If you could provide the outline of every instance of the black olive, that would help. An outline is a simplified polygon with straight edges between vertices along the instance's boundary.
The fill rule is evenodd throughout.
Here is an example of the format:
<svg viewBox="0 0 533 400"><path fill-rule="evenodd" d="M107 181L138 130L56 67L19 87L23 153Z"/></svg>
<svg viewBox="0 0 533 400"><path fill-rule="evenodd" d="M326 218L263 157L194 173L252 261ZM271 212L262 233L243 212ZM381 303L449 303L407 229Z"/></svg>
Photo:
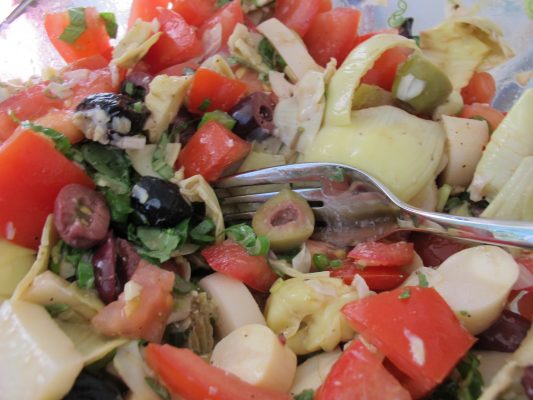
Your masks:
<svg viewBox="0 0 533 400"><path fill-rule="evenodd" d="M402 24L399 28L399 35L403 36L409 39L413 39L414 37L412 33L412 29L414 21L415 20L412 17L406 18Z"/></svg>
<svg viewBox="0 0 533 400"><path fill-rule="evenodd" d="M85 371L82 371L75 381L74 385L68 394L62 400L119 400L123 399L123 395L124 389L119 387L117 383L108 376L95 376Z"/></svg>
<svg viewBox="0 0 533 400"><path fill-rule="evenodd" d="M142 133L146 121L150 113L143 103L129 96L123 94L107 93L100 93L86 97L77 107L76 111L85 113L90 112L96 109L101 109L108 115L109 121L107 124L108 134L117 134L123 136L133 135Z"/></svg>
<svg viewBox="0 0 533 400"><path fill-rule="evenodd" d="M122 83L121 86L120 92L133 98L137 100L144 100L145 96L149 90L149 85L154 76L147 73L139 71L135 71L128 75Z"/></svg>
<svg viewBox="0 0 533 400"><path fill-rule="evenodd" d="M504 310L500 316L489 328L479 335L476 344L476 348L493 351L508 352L510 353L516 351L522 342L531 326L531 322L520 315L508 310Z"/></svg>
<svg viewBox="0 0 533 400"><path fill-rule="evenodd" d="M135 214L142 224L157 227L166 228L175 227L181 221L191 216L193 211L191 205L182 197L178 186L170 182L154 177L142 177L135 185L132 190L132 205L135 210Z"/></svg>
<svg viewBox="0 0 533 400"><path fill-rule="evenodd" d="M228 113L238 122L233 130L236 134L245 139L251 141L262 141L271 136L275 126L273 120L273 115L275 103L268 94L261 92L255 92L244 98L235 106Z"/></svg>
<svg viewBox="0 0 533 400"><path fill-rule="evenodd" d="M176 137L181 145L185 146L196 131L197 126L201 120L199 118L191 113L189 113L186 109L182 108L179 112L171 126L170 132Z"/></svg>

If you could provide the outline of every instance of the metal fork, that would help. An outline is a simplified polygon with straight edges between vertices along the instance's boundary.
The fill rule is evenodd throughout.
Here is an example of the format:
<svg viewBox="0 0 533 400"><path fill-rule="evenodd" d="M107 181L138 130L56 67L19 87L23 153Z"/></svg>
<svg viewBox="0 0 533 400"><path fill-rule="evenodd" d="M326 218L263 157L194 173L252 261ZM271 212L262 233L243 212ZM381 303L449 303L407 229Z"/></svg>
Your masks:
<svg viewBox="0 0 533 400"><path fill-rule="evenodd" d="M358 169L339 164L323 163L302 163L270 168L243 173L221 179L214 185L222 207L225 221L243 221L251 219L261 204L279 192L279 186L275 186L265 193L257 193L257 189L269 188L265 184L291 184L292 189L306 199L311 205L316 217L315 238L340 246L348 246L364 241L375 240L403 230L427 232L465 240L498 245L533 248L533 224L529 223L454 216L447 214L430 212L415 208L401 201L385 186L376 179ZM243 189L247 192L255 190L255 194L241 194Z"/></svg>

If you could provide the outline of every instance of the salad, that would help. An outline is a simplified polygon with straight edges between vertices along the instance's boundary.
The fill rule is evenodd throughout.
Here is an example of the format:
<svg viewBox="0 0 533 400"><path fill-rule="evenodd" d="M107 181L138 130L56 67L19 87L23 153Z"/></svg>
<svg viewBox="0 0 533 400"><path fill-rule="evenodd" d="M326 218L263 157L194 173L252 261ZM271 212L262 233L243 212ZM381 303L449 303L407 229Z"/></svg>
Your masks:
<svg viewBox="0 0 533 400"><path fill-rule="evenodd" d="M457 5L449 18L416 36L403 0L383 31L364 32L360 27L361 11L355 8L333 8L330 0L133 0L126 32L119 38L116 15L87 5L42 16L48 38L67 64L26 82L0 81L0 399L234 399L533 399L533 254L525 250L501 248L406 232L349 247L312 239L319 222L307 201L286 184L231 190L231 196L275 192L267 201L250 207L221 204L214 182L229 174L302 162L332 162L358 167L380 180L401 199L420 209L492 219L533 221L533 139L531 135L533 91L527 89L507 113L491 106L497 84L489 71L514 57L497 24ZM335 195L351 185L342 173L323 178L323 190ZM254 212L252 221L227 221L223 216L231 211Z"/></svg>

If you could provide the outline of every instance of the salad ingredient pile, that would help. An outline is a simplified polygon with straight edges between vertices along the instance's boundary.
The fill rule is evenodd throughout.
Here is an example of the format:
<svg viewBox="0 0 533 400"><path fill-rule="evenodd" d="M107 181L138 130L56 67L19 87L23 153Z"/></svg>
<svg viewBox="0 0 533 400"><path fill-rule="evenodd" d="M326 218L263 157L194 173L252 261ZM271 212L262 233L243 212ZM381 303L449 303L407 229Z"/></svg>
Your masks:
<svg viewBox="0 0 533 400"><path fill-rule="evenodd" d="M533 398L533 253L522 249L508 249L407 232L344 247L334 238L318 241L315 233L323 222L311 195L286 183L228 189L226 194L214 184L229 174L304 162L334 162L359 168L383 182L397 197L419 208L462 216L533 221L533 141L530 133L533 92L527 89L507 113L490 106L497 87L490 71L514 56L497 25L481 16L453 15L435 27L413 35L413 18L403 18L388 30L369 32L360 30L361 12L355 8L333 8L329 0L133 0L125 33L112 13L86 6L45 15L43 24L50 41L68 65L26 82L1 82L0 101L0 354L0 398L13 399L298 399L466 399ZM332 198L357 188L342 172L320 178L322 193ZM266 200L257 205L231 204L218 199L259 194ZM251 221L223 218L253 212Z"/></svg>

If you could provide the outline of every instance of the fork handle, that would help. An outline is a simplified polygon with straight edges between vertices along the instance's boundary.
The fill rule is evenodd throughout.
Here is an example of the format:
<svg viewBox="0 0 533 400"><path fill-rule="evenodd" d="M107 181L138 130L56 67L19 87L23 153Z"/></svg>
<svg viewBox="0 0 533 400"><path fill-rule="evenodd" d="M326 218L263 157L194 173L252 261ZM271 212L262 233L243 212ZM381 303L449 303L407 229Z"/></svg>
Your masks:
<svg viewBox="0 0 533 400"><path fill-rule="evenodd" d="M403 215L400 218L400 226L416 231L433 233L470 241L506 246L528 248L533 249L533 223L493 220L480 218L452 216L448 214L429 212L410 207L405 207Z"/></svg>

